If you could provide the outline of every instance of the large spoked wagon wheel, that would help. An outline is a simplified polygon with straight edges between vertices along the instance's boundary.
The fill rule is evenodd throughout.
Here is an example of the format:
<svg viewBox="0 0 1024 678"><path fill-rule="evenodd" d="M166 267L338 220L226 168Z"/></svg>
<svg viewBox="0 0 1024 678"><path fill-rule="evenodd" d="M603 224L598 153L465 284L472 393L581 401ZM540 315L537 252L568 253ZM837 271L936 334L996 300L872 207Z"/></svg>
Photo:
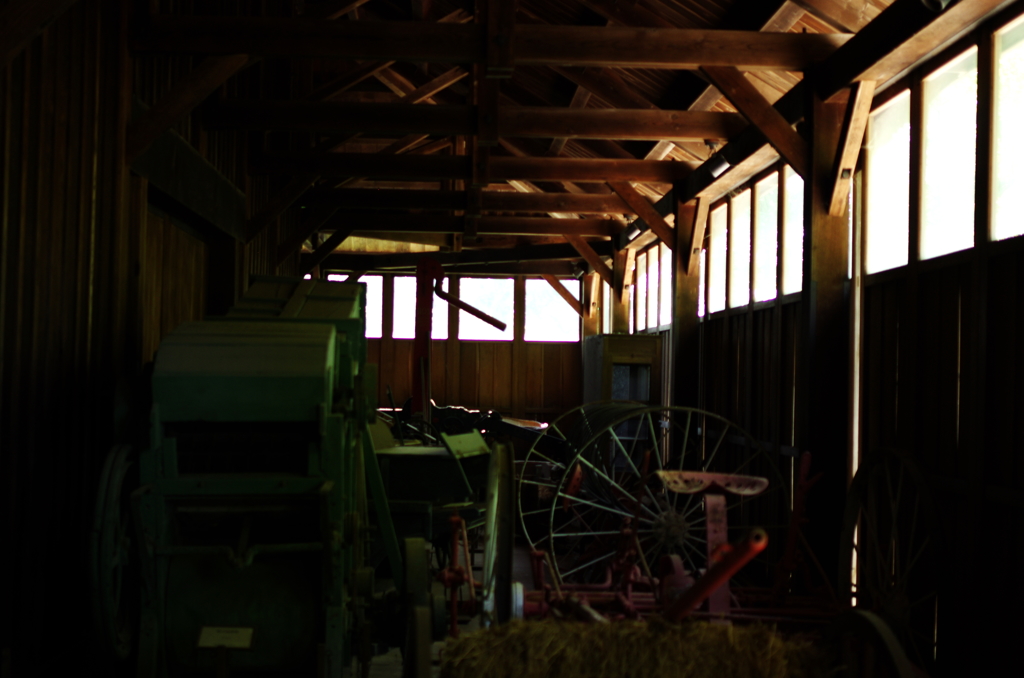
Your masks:
<svg viewBox="0 0 1024 678"><path fill-rule="evenodd" d="M722 417L698 409L677 407L638 407L634 405L606 415L600 427L575 446L575 454L562 464L558 479L552 478L551 501L546 509L547 529L541 538L528 534L533 546L551 553L552 569L565 582L594 583L606 580L609 568L623 552L633 550L644 573L651 573L662 555L677 554L691 573L705 569L707 560L707 530L703 494L681 495L666 491L656 472L660 470L684 470L767 477L770 487L757 497L727 495L728 540L735 541L756 525L770 530L786 526L790 507L788 489L771 457L745 431ZM767 551L747 571L759 585L769 582L769 564L778 559Z"/></svg>
<svg viewBox="0 0 1024 678"><path fill-rule="evenodd" d="M112 659L125 660L130 656L138 608L137 562L130 537L131 531L130 481L129 474L132 465L130 445L120 445L110 449L101 473L95 507L93 528L90 538L90 567L91 571L94 623L99 647Z"/></svg>
<svg viewBox="0 0 1024 678"><path fill-rule="evenodd" d="M885 620L904 646L911 661L926 669L934 664L936 643L937 585L936 557L939 545L933 503L922 474L914 463L902 453L884 449L859 469L849 488L840 551L839 594L853 600L857 608L873 611Z"/></svg>

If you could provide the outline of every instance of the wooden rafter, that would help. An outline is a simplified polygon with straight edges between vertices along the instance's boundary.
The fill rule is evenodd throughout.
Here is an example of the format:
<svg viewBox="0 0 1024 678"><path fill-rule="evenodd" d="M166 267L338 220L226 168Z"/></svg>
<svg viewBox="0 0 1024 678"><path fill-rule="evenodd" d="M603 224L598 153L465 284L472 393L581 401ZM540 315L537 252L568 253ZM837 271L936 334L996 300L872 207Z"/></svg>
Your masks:
<svg viewBox="0 0 1024 678"><path fill-rule="evenodd" d="M246 227L246 243L250 242L263 232L271 223L279 217L307 191L320 178L318 175L296 174L283 188L272 196L261 210L248 220Z"/></svg>
<svg viewBox="0 0 1024 678"><path fill-rule="evenodd" d="M620 223L609 219L565 219L550 217L529 217L483 216L475 219L478 235L523 236L559 236L566 235L607 239L616 235L621 231ZM347 210L339 213L336 221L347 223L350 219L360 223L359 230L377 230L392 233L444 233L455 234L464 232L466 217L440 214L397 212L392 213L372 211ZM332 230L331 220L320 225L319 230Z"/></svg>
<svg viewBox="0 0 1024 678"><path fill-rule="evenodd" d="M610 286L613 282L613 272L589 243L580 236L574 235L565 235L565 239L576 251L580 256L584 258L587 262L602 279Z"/></svg>
<svg viewBox="0 0 1024 678"><path fill-rule="evenodd" d="M351 234L355 229L351 227L336 230L308 256L303 257L300 271L302 275L308 274L318 266L342 244Z"/></svg>
<svg viewBox="0 0 1024 678"><path fill-rule="evenodd" d="M875 89L875 81L860 81L853 86L850 97L840 139L835 170L833 176L829 212L830 216L841 216L845 214L854 171L866 128Z"/></svg>
<svg viewBox="0 0 1024 678"><path fill-rule="evenodd" d="M688 247L687 254L683 255L686 263L685 270L687 275L695 275L699 270L699 260L705 234L710 202L707 198L698 198L695 205L687 206L680 201L676 200L676 221L678 229L689 229Z"/></svg>
<svg viewBox="0 0 1024 678"><path fill-rule="evenodd" d="M569 291L554 275L548 274L542 274L541 276L579 316L584 317L584 310L580 300L576 299Z"/></svg>
<svg viewBox="0 0 1024 678"><path fill-rule="evenodd" d="M281 266L296 252L301 248L304 242L320 230L334 214L338 212L339 208L331 205L316 205L312 209L304 210L304 218L299 221L285 238L278 244L276 254L276 265Z"/></svg>
<svg viewBox="0 0 1024 678"><path fill-rule="evenodd" d="M582 109L586 107L591 95L590 91L578 85L569 106L570 109ZM549 153L556 156L562 153L568 137L554 137L549 148Z"/></svg>
<svg viewBox="0 0 1024 678"><path fill-rule="evenodd" d="M470 179L470 158L463 156L420 156L416 155L386 156L378 154L312 153L300 152L266 156L251 163L250 170L258 174L295 174L305 172L315 172L326 176L361 177L381 179L417 180ZM584 182L635 181L671 184L689 174L692 168L685 162L603 159L552 158L521 158L495 157L490 160L490 181L501 181L513 179Z"/></svg>
<svg viewBox="0 0 1024 678"><path fill-rule="evenodd" d="M482 131L478 113L472 106L441 105L426 107L414 106L410 103L360 103L293 101L231 101L212 109L205 119L209 128L249 130L282 129L337 133L409 134L471 135ZM524 107L502 107L497 112L495 132L500 137L696 141L711 140L724 141L734 136L746 126L740 114L723 112Z"/></svg>
<svg viewBox="0 0 1024 678"><path fill-rule="evenodd" d="M809 149L807 143L739 70L731 67L712 67L708 66L701 69L712 82L749 121L758 128L786 161L803 177L808 177L809 157Z"/></svg>
<svg viewBox="0 0 1024 678"><path fill-rule="evenodd" d="M449 63L483 63L484 26L406 22L310 22L306 19L258 17L204 17L158 16L131 41L135 51L221 54L244 53L263 55L321 57ZM761 33L696 29L516 25L515 30L516 64L599 66L634 68L696 69L704 65L737 67L743 70L763 69L801 71L823 60L850 38L842 34Z"/></svg>
<svg viewBox="0 0 1024 678"><path fill-rule="evenodd" d="M669 225L648 200L643 196L628 182L608 182L612 189L628 204L632 207L637 214L648 226L660 240L670 247L674 246L675 236L673 227Z"/></svg>
<svg viewBox="0 0 1024 678"><path fill-rule="evenodd" d="M538 192L501 192L484 190L481 195L481 210L488 212L574 213L595 214L635 214L633 210L621 197L614 193L600 194L550 193ZM309 196L309 200L315 204L328 204L349 209L371 209L466 210L466 197L463 191L379 190L371 189L342 189Z"/></svg>
<svg viewBox="0 0 1024 678"><path fill-rule="evenodd" d="M443 265L495 264L561 260L575 261L580 258L579 252L567 244L551 244L493 250L464 250L458 253L433 252L429 255ZM414 268L424 255L420 253L377 254L343 254L337 253L331 255L322 262L322 267L346 270L390 270ZM612 251L611 243L597 242L592 245L593 249L609 256ZM309 254L304 254L303 259L309 258Z"/></svg>
<svg viewBox="0 0 1024 678"><path fill-rule="evenodd" d="M155 105L129 126L127 133L126 152L126 163L131 164L162 134L178 121L186 116L233 75L243 68L249 61L249 56L245 53L207 58L173 86L167 94Z"/></svg>

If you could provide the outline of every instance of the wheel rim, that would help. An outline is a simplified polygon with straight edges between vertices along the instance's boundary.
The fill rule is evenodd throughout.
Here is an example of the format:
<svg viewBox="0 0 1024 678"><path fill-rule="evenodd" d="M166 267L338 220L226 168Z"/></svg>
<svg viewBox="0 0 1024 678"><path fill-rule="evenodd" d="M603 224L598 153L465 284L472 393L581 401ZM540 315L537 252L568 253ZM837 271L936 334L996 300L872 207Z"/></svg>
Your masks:
<svg viewBox="0 0 1024 678"><path fill-rule="evenodd" d="M608 566L624 548L635 547L641 568L648 574L657 567L658 557L677 552L692 573L706 566L707 546L703 496L666 493L654 472L658 470L695 470L765 476L769 479L769 488L763 495L751 498L727 496L730 542L755 525L773 529L788 524L789 492L775 464L749 434L731 422L706 411L679 407L633 407L620 412L581 444L572 459L563 465L553 493L554 501L547 507L548 529L543 539L526 533L533 547L552 552L552 570L565 582L592 583L604 580ZM765 553L760 556L763 584L773 556ZM635 532L635 537L622 531L627 526ZM634 539L636 543L626 544L623 539Z"/></svg>
<svg viewBox="0 0 1024 678"><path fill-rule="evenodd" d="M860 468L849 488L840 553L841 568L839 574L840 592L856 601L856 607L874 611L886 621L906 648L911 660L926 669L935 662L937 593L935 559L938 550L936 524L933 504L922 475L914 463L903 454L886 450Z"/></svg>

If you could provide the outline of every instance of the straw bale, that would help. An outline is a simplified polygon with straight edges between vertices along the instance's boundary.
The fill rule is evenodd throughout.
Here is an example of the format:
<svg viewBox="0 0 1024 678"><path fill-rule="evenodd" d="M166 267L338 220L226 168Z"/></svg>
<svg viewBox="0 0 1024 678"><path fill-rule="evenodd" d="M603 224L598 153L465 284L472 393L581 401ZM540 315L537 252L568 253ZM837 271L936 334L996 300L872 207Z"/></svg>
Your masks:
<svg viewBox="0 0 1024 678"><path fill-rule="evenodd" d="M821 674L822 658L813 644L805 639L785 638L766 625L734 626L693 621L673 625L656 618L648 622L628 621L599 624L557 620L519 621L467 634L448 642L444 650L441 678L722 678L804 678Z"/></svg>

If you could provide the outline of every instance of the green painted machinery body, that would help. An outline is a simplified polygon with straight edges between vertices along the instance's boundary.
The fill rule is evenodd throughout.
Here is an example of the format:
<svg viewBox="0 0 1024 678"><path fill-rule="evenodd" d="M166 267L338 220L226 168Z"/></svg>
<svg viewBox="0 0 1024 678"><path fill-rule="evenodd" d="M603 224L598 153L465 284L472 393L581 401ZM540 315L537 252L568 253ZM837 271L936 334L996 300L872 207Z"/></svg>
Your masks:
<svg viewBox="0 0 1024 678"><path fill-rule="evenodd" d="M251 291L225 319L183 324L162 342L154 364L150 447L139 455L141 487L132 498L142 561L143 606L138 675L165 676L211 674L224 664L232 670L342 676L352 664L354 631L360 614L356 579L363 562L363 517L368 513L363 452L364 427L371 413L363 390L365 291L364 285L268 278L255 280ZM200 637L204 629L251 629L251 641L244 647L215 647Z"/></svg>

